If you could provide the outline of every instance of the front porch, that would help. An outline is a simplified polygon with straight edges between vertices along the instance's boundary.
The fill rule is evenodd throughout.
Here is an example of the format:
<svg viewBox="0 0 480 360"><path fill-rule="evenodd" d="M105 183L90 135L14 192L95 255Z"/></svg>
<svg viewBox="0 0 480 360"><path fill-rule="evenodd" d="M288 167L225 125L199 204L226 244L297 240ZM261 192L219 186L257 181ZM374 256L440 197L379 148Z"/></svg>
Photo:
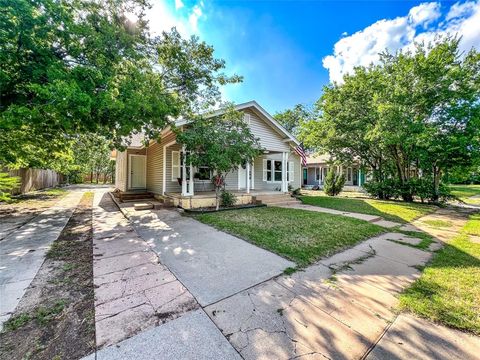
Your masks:
<svg viewBox="0 0 480 360"><path fill-rule="evenodd" d="M205 208L216 206L216 195L214 190L208 191L198 192L194 195L184 195L179 192L165 193L165 195L159 196L154 196L158 199L171 206L180 207L184 209ZM232 190L228 192L235 194L237 201L236 205L242 205L253 204L263 197L279 196L280 197L285 195L284 192L271 190L249 190L248 192L245 190Z"/></svg>

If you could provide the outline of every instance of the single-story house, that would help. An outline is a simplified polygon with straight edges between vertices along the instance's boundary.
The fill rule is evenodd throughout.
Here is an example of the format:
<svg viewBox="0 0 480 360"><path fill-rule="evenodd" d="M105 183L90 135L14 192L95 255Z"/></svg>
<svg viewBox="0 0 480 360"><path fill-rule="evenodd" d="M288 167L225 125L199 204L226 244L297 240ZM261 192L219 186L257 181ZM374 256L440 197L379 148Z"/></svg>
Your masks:
<svg viewBox="0 0 480 360"><path fill-rule="evenodd" d="M325 154L316 156L307 156L306 166L303 167L302 183L302 187L307 188L311 188L315 186L322 188L328 171L333 166L337 172L343 173L346 179L345 186L345 190L358 190L365 182L365 175L357 162L352 165L344 166L331 165L331 155Z"/></svg>
<svg viewBox="0 0 480 360"><path fill-rule="evenodd" d="M168 128L162 131L160 140L152 141L146 147L142 142L142 137L138 135L132 136L130 144L125 151L115 151L116 165L115 188L124 193L145 192L152 193L156 199L186 208L213 206L215 202L215 194L211 179L214 173L207 167L194 168L183 161L184 148L176 142L175 133ZM259 195L287 194L289 186L299 188L302 183L302 167L300 158L294 149L299 145L299 141L283 127L254 100L235 107L244 113L244 118L254 135L259 138L263 153L250 164L246 164L227 174L225 178L225 188L237 195L238 202L244 204L254 202ZM178 120L176 126L188 126L188 121ZM218 111L211 116L221 115L222 111Z"/></svg>

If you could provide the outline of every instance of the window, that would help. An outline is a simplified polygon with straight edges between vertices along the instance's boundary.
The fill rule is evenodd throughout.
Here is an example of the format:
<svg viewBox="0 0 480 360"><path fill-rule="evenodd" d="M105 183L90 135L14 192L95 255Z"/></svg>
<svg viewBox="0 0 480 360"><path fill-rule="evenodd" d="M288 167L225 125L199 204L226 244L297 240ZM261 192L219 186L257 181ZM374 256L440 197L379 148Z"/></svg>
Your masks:
<svg viewBox="0 0 480 360"><path fill-rule="evenodd" d="M294 180L294 163L295 162L291 161L287 163L287 181L289 182L293 182Z"/></svg>
<svg viewBox="0 0 480 360"><path fill-rule="evenodd" d="M173 181L177 182L177 179L181 177L180 172L180 152L178 151L172 151L172 162L171 166L172 168L172 172L171 181Z"/></svg>
<svg viewBox="0 0 480 360"><path fill-rule="evenodd" d="M276 160L264 159L263 162L263 181L272 182L281 182L282 180L282 161Z"/></svg>
<svg viewBox="0 0 480 360"><path fill-rule="evenodd" d="M211 180L212 176L212 172L210 168L210 167L203 165L197 167L197 170L194 175L194 178L198 180Z"/></svg>
<svg viewBox="0 0 480 360"><path fill-rule="evenodd" d="M347 181L350 182L352 181L352 168L348 167L350 168L347 168Z"/></svg>
<svg viewBox="0 0 480 360"><path fill-rule="evenodd" d="M251 122L251 118L250 114L245 113L244 116L244 122L248 125L250 125Z"/></svg>

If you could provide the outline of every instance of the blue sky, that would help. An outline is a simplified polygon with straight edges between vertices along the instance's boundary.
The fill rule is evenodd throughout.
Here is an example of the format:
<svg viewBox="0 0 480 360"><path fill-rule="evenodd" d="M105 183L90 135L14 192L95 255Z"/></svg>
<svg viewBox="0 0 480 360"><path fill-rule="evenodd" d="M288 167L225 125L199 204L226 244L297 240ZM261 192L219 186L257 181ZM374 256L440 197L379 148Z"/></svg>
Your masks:
<svg viewBox="0 0 480 360"><path fill-rule="evenodd" d="M228 73L236 73L244 77L243 83L226 87L223 91L225 99L239 103L255 99L272 114L300 103L311 104L319 98L323 86L332 81L341 81L342 75L350 71L356 65L366 65L377 60L379 52L386 48L392 51L411 47L414 41L431 41L436 34L457 33L463 36L462 49L480 48L480 1L442 2L398 1L290 1L280 0L260 1L154 0L154 5L149 14L151 27L154 32L168 29L174 26L185 36L196 35L214 47L216 56L226 60Z"/></svg>

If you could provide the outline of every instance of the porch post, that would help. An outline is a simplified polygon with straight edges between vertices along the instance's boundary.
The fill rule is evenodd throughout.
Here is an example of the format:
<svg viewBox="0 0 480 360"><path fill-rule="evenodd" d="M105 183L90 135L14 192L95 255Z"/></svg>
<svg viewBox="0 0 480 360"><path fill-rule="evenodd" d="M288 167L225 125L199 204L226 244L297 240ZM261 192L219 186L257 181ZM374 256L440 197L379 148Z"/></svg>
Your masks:
<svg viewBox="0 0 480 360"><path fill-rule="evenodd" d="M193 167L190 163L189 169L190 167L189 182L189 195L193 196L194 194L194 180Z"/></svg>
<svg viewBox="0 0 480 360"><path fill-rule="evenodd" d="M283 152L282 155L282 192L286 193L288 191L287 172L287 164L288 154L287 152Z"/></svg>
<svg viewBox="0 0 480 360"><path fill-rule="evenodd" d="M182 196L187 196L187 189L186 170L186 161L185 146L182 147L181 160L181 179L182 177L181 188Z"/></svg>
<svg viewBox="0 0 480 360"><path fill-rule="evenodd" d="M248 195L250 192L250 185L251 187L250 180L250 162L247 162L246 165L246 191Z"/></svg>

